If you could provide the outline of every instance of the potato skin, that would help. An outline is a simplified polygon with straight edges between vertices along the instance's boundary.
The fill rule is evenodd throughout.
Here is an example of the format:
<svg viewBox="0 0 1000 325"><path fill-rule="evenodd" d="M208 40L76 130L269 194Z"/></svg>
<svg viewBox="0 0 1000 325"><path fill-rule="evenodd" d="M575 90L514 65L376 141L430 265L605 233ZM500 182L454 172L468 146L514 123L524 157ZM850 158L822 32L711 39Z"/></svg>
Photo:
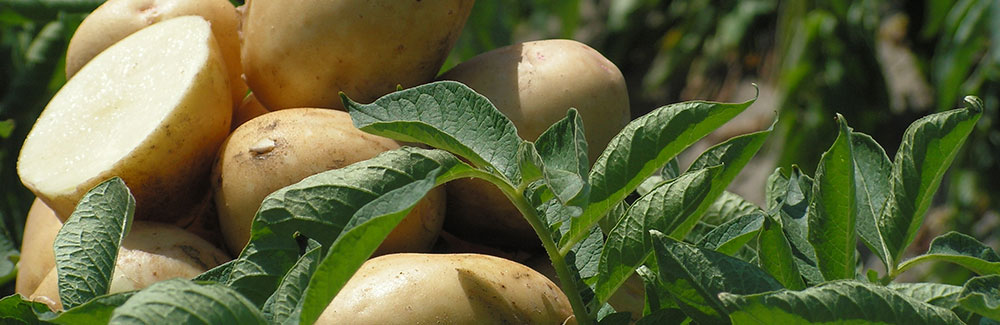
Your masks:
<svg viewBox="0 0 1000 325"><path fill-rule="evenodd" d="M433 80L458 37L472 8L474 0L436 0L414 1L380 0L348 0L332 1L310 0L287 1L283 0L249 0L247 4L242 27L243 45L242 49L243 67L247 82L262 104L272 110L299 107L318 107L344 109L337 93L342 91L355 101L366 103L395 90L396 86L411 87Z"/></svg>
<svg viewBox="0 0 1000 325"><path fill-rule="evenodd" d="M323 312L316 324L534 324L576 324L569 301L559 288L543 275L521 264L493 256L476 254L392 254L370 259L360 268Z"/></svg>
<svg viewBox="0 0 1000 325"><path fill-rule="evenodd" d="M120 248L110 287L109 293L114 293L141 289L157 282L179 277L189 279L230 260L223 251L200 238L175 226L160 223L136 221L132 225ZM61 310L62 306L58 292L58 276L54 267L31 296L29 299L46 303L55 310Z"/></svg>
<svg viewBox="0 0 1000 325"><path fill-rule="evenodd" d="M62 226L62 222L51 209L46 206L41 200L35 199L30 208L25 222L24 233L21 248L21 253L15 287L15 292L27 296L33 293L45 276L55 265L53 246L55 237Z"/></svg>
<svg viewBox="0 0 1000 325"><path fill-rule="evenodd" d="M238 33L240 18L234 6L227 0L108 0L88 15L76 30L68 45L66 59L66 77L70 78L95 56L116 42L145 27L171 18L189 15L201 16L209 21L225 61L231 86L232 102L237 105L247 92L247 87L242 80L242 67L240 57L240 42Z"/></svg>
<svg viewBox="0 0 1000 325"><path fill-rule="evenodd" d="M221 148L213 173L213 183L220 224L230 252L236 255L243 249L249 239L252 220L265 197L278 189L296 183L309 176L372 158L382 152L398 148L399 144L390 139L369 134L354 127L349 115L345 112L318 108L296 108L271 112L252 119L235 130ZM444 219L445 196L443 188L435 188L428 193L390 234L375 253L376 255L394 252L420 252L429 250L438 236Z"/></svg>
<svg viewBox="0 0 1000 325"><path fill-rule="evenodd" d="M517 128L520 137L533 141L552 124L563 118L570 107L576 108L585 125L585 135L588 142L588 157L593 164L611 140L630 120L629 101L624 77L615 65L589 46L572 40L544 40L517 44L487 52L460 64L442 75L439 79L460 81L487 97ZM537 236L517 210L494 185L477 179L460 179L447 184L449 203L445 229L458 236L488 244L520 247L537 246Z"/></svg>

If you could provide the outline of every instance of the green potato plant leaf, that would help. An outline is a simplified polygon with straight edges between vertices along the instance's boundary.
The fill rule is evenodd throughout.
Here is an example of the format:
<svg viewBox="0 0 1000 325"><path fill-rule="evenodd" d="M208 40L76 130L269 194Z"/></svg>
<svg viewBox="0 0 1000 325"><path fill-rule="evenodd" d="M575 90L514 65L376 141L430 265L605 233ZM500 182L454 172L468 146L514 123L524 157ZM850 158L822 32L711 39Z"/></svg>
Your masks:
<svg viewBox="0 0 1000 325"><path fill-rule="evenodd" d="M266 324L256 305L242 295L228 287L218 284L198 284L184 279L173 279L156 283L137 293L120 306L114 310L109 323L118 324Z"/></svg>
<svg viewBox="0 0 1000 325"><path fill-rule="evenodd" d="M467 159L475 166L494 169L512 184L518 184L521 180L519 164L516 156L522 140L518 137L516 128L510 120L495 108L489 100L463 84L452 81L439 81L388 94L367 105L354 102L342 94L343 103L349 112L356 127L366 132L402 141L425 143L430 146L451 152Z"/></svg>
<svg viewBox="0 0 1000 325"><path fill-rule="evenodd" d="M705 212L701 219L702 222L713 225L720 225L743 216L753 213L761 211L760 207L748 201L739 195L725 190Z"/></svg>
<svg viewBox="0 0 1000 325"><path fill-rule="evenodd" d="M109 323L113 313L116 308L122 305L136 293L135 291L131 291L99 296L85 303L57 314L52 312L38 313L38 319L47 323L65 325L88 324L105 324Z"/></svg>
<svg viewBox="0 0 1000 325"><path fill-rule="evenodd" d="M431 150L406 147L383 153L369 160L308 177L302 181L277 191L265 198L252 225L250 242L239 257L234 260L226 283L258 304L263 304L277 287L281 277L291 268L299 257L299 247L294 234L299 233L328 247L348 230L367 220L380 219L378 215L368 215L364 213L378 212L386 200L376 200L384 195L412 184L425 182L429 175L435 175L436 185L455 178L472 176L477 172L451 154L440 150ZM352 256L362 260L381 243L381 238L365 237L355 252L363 256ZM479 172L484 178L491 175ZM394 223L380 227L392 227Z"/></svg>
<svg viewBox="0 0 1000 325"><path fill-rule="evenodd" d="M749 242L757 235L764 223L766 217L762 211L755 211L730 220L718 226L706 234L697 242L697 246L707 249L711 249L724 254L732 256L736 254L745 244Z"/></svg>
<svg viewBox="0 0 1000 325"><path fill-rule="evenodd" d="M816 261L817 257L813 246L807 239L809 225L807 216L809 212L812 195L813 180L800 172L802 171L794 166L787 178L781 175L779 168L772 176L774 192L776 202L773 209L769 210L770 215L779 217L786 238L791 246L793 256L800 272L808 285L815 285L825 281ZM779 184L784 184L783 189Z"/></svg>
<svg viewBox="0 0 1000 325"><path fill-rule="evenodd" d="M272 296L264 304L262 310L263 315L268 322L274 324L283 324L298 314L301 310L301 298L322 257L322 247L318 241L307 239L306 251L286 274Z"/></svg>
<svg viewBox="0 0 1000 325"><path fill-rule="evenodd" d="M713 175L711 187L703 202L696 211L682 219L676 219L680 221L677 226L673 226L670 235L675 238L682 239L686 238L708 208L713 204L748 162L757 152L771 133L771 129L734 137L712 147L703 152L691 165L688 170L692 171L722 164L722 171L717 175Z"/></svg>
<svg viewBox="0 0 1000 325"><path fill-rule="evenodd" d="M653 253L653 245L650 230L669 231L676 220L694 212L709 192L712 176L721 172L721 166L702 169L686 173L657 187L633 203L622 219L611 231L601 253L597 277L594 285L598 300L604 302L622 285L635 269L644 263Z"/></svg>
<svg viewBox="0 0 1000 325"><path fill-rule="evenodd" d="M982 276L973 278L966 282L959 295L958 300L959 305L965 309L994 320L1000 319L1000 274L994 274L992 275Z"/></svg>
<svg viewBox="0 0 1000 325"><path fill-rule="evenodd" d="M894 159L891 178L891 194L878 220L878 228L882 235L888 254L892 261L898 261L906 248L912 242L936 191L945 173L967 137L982 114L983 104L981 100L975 97L966 97L967 107L930 115L920 119L911 124L904 133L903 139Z"/></svg>
<svg viewBox="0 0 1000 325"><path fill-rule="evenodd" d="M855 277L856 216L854 162L851 146L851 132L844 117L838 114L837 118L839 134L830 149L822 155L812 187L813 199L809 208L808 219L808 239L815 249L818 267L826 280L843 279L851 279Z"/></svg>
<svg viewBox="0 0 1000 325"><path fill-rule="evenodd" d="M763 217L763 224L760 229L757 244L758 261L761 268L771 275L786 288L793 290L801 290L807 288L799 271L792 254L792 250L783 230L780 223L770 217Z"/></svg>
<svg viewBox="0 0 1000 325"><path fill-rule="evenodd" d="M543 163L542 170L548 188L553 191L555 196L562 204L577 208L585 206L589 197L590 188L587 178L589 166L587 143L585 139L583 122L576 109L571 108L567 112L566 117L555 123L539 136L535 142L535 146ZM579 215L578 211L573 215Z"/></svg>
<svg viewBox="0 0 1000 325"><path fill-rule="evenodd" d="M232 273L232 268L236 260L231 260L226 262L204 272L193 278L192 281L199 282L204 282L229 283L229 277Z"/></svg>
<svg viewBox="0 0 1000 325"><path fill-rule="evenodd" d="M990 247L970 236L952 231L933 239L928 252L899 264L898 272L903 272L921 263L942 261L957 264L981 275L1000 274L1000 256Z"/></svg>
<svg viewBox="0 0 1000 325"><path fill-rule="evenodd" d="M735 258L710 250L700 248L678 241L652 229L653 244L659 269L659 277L682 311L698 323L709 324L728 323L728 311L719 298L720 293L727 292L738 294L753 294L783 289L782 285L770 275L756 266Z"/></svg>
<svg viewBox="0 0 1000 325"><path fill-rule="evenodd" d="M901 294L926 303L951 310L959 306L958 299L963 287L951 285L935 283L891 283L887 286Z"/></svg>
<svg viewBox="0 0 1000 325"><path fill-rule="evenodd" d="M85 194L75 210L60 229L55 239L54 250L58 278L60 299L64 308L69 309L85 303L94 298L108 293L120 246L130 227L135 209L135 200L122 178L114 177L99 184Z"/></svg>
<svg viewBox="0 0 1000 325"><path fill-rule="evenodd" d="M885 244L876 222L877 218L881 213L890 192L889 177L891 173L892 163L881 146L872 138L866 134L852 131L851 142L854 164L856 219L856 229L858 235L871 251L880 257L888 268L888 262Z"/></svg>
<svg viewBox="0 0 1000 325"><path fill-rule="evenodd" d="M308 324L314 322L359 267L371 256L386 237L424 196L437 184L438 176L445 168L440 168L425 174L424 179L419 179L384 194L359 209L347 224L334 242L310 279L304 294L299 322ZM453 163L459 164L456 158Z"/></svg>
<svg viewBox="0 0 1000 325"><path fill-rule="evenodd" d="M591 186L590 202L582 215L572 220L570 231L558 242L560 253L564 253L589 233L589 229L643 182L683 150L740 113L752 104L754 99L746 102L733 104L697 101L674 104L661 107L632 121L617 135L611 140L608 146L591 168L589 178Z"/></svg>
<svg viewBox="0 0 1000 325"><path fill-rule="evenodd" d="M38 313L51 313L48 306L43 303L31 301L19 294L13 294L0 299L0 323L9 324L34 324L39 323Z"/></svg>
<svg viewBox="0 0 1000 325"><path fill-rule="evenodd" d="M783 290L774 292L744 295L729 293L720 294L719 298L730 312L732 324L798 324L821 323L856 324L964 324L961 320L950 310L925 303L880 285L870 284L847 280L840 280L799 291Z"/></svg>

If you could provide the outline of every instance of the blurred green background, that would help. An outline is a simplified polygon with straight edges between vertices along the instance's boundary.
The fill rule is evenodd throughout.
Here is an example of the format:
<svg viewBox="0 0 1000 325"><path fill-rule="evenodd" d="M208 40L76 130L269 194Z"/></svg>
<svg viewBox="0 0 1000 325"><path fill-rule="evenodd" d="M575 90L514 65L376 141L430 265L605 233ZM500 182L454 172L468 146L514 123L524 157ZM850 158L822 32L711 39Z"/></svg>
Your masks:
<svg viewBox="0 0 1000 325"><path fill-rule="evenodd" d="M443 70L482 52L521 41L549 38L572 38L587 43L616 63L627 79L634 118L664 104L694 99L741 101L754 97L756 83L761 95L753 108L708 138L701 148L737 134L764 129L779 115L776 134L731 189L759 203L765 177L778 166L798 165L811 175L820 156L833 140L833 113L841 112L855 130L872 135L892 157L905 128L920 116L960 106L965 95L977 95L986 102L986 112L943 182L914 250L923 252L932 237L951 229L968 233L997 248L1000 235L1000 129L997 125L1000 88L1000 0L947 0L935 1L873 0L787 1L765 0L721 1L697 0L669 1L643 0L543 0L533 1L479 0ZM5 281L2 296L13 292L11 272L18 255L24 220L33 196L19 182L15 168L19 147L41 109L65 81L63 68L66 45L79 21L104 1L86 0L0 0L0 189L0 256L0 281ZM964 271L945 265L909 273L910 279L954 283L969 277Z"/></svg>

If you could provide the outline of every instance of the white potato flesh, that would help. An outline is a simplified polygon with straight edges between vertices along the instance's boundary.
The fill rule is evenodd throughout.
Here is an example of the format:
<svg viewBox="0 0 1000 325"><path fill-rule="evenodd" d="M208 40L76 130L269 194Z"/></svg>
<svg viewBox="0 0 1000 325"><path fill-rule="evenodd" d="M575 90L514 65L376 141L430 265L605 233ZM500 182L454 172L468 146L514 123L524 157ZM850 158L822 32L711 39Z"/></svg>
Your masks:
<svg viewBox="0 0 1000 325"><path fill-rule="evenodd" d="M137 217L146 218L143 212L161 208L184 209L183 203L197 202L204 192L189 189L193 177L205 177L215 152L229 129L232 104L225 67L208 22L199 17L187 16L158 23L133 34L98 55L67 82L46 107L26 139L19 157L18 171L23 183L65 219L85 192L101 181L114 176L122 176L137 198ZM151 197L177 195L153 204Z"/></svg>

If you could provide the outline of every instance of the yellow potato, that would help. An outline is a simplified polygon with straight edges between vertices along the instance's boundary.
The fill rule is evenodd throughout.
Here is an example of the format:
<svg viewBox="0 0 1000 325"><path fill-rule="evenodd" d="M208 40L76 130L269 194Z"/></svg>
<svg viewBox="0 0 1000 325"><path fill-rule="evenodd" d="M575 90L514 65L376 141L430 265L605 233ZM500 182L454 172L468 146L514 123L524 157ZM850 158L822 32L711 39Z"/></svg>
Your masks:
<svg viewBox="0 0 1000 325"><path fill-rule="evenodd" d="M95 56L120 40L147 26L172 18L189 15L201 16L209 21L222 55L225 61L231 86L232 99L234 103L239 103L246 93L247 88L241 77L242 69L240 58L240 42L238 33L240 18L234 6L228 0L108 0L88 15L76 30L68 45L66 57L66 77L70 78Z"/></svg>
<svg viewBox="0 0 1000 325"><path fill-rule="evenodd" d="M191 217L197 209L204 209L203 198L209 187L209 175L215 154L228 133L232 111L232 105L224 62L208 22L197 16L186 16L158 23L131 35L99 54L60 89L43 111L24 142L17 165L21 181L64 220L71 214L80 198L95 185L113 176L120 176L130 188L136 199L136 217L170 223Z"/></svg>
<svg viewBox="0 0 1000 325"><path fill-rule="evenodd" d="M231 260L223 251L200 238L175 226L158 223L137 221L132 224L131 229L124 239L120 248L108 293L115 293L141 289L157 282L179 277L190 279L214 267ZM61 310L62 306L58 292L58 272L53 268L30 297L31 300L47 303L53 310Z"/></svg>
<svg viewBox="0 0 1000 325"><path fill-rule="evenodd" d="M576 108L585 125L585 135L588 142L588 156L592 164L611 140L630 120L629 100L623 76L615 65L589 46L572 40L543 40L512 45L482 54L460 64L442 75L440 79L460 81L487 97L504 114L512 120L522 138L533 141L552 124L563 118L570 107ZM488 182L472 179L462 179L448 183L449 203L445 229L458 236L491 244L521 247L537 245L537 236L515 207L509 203L499 190Z"/></svg>
<svg viewBox="0 0 1000 325"><path fill-rule="evenodd" d="M62 225L62 221L39 199L35 199L29 211L25 222L24 233L21 248L21 253L15 287L15 292L26 296L34 292L38 285L55 264L53 245L56 236Z"/></svg>
<svg viewBox="0 0 1000 325"><path fill-rule="evenodd" d="M523 265L504 259L487 255L471 254L392 254L370 259L360 268L323 312L316 324L576 324L567 298L560 289L543 275Z"/></svg>
<svg viewBox="0 0 1000 325"><path fill-rule="evenodd" d="M230 252L237 255L248 242L252 220L265 197L278 189L298 182L307 177L327 170L339 168L374 157L380 153L400 147L395 141L363 132L354 127L348 113L340 111L312 108L297 108L271 112L248 121L233 132L221 149L213 174L213 183L220 224ZM431 191L389 235L375 254L395 252L417 252L429 250L438 236L444 217L445 195L442 187Z"/></svg>
<svg viewBox="0 0 1000 325"><path fill-rule="evenodd" d="M262 103L272 110L299 107L343 108L338 93L342 91L356 101L366 103L395 90L397 85L411 87L431 81L436 75L457 38L472 8L474 0L430 0L426 1L360 0L325 1L313 0L247 0L242 29L243 44L242 49L243 68L247 83Z"/></svg>

